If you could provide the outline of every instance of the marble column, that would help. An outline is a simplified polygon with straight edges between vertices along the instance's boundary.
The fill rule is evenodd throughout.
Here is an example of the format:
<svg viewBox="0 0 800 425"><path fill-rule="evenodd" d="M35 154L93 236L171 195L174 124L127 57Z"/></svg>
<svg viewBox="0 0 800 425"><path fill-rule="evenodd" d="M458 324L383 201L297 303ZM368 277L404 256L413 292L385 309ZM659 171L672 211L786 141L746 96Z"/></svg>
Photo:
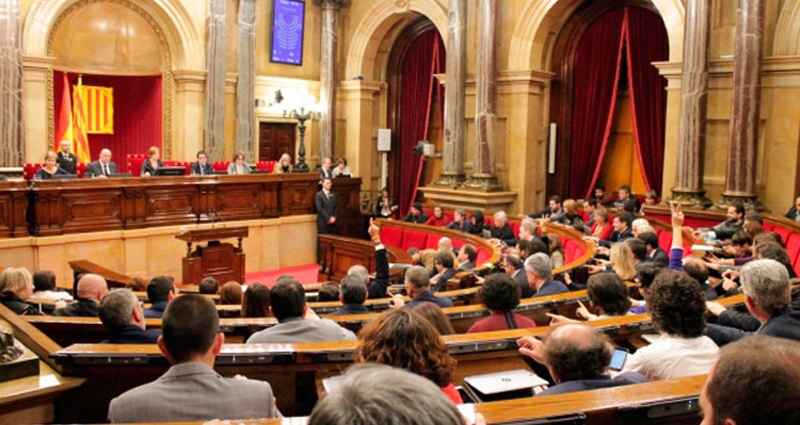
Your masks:
<svg viewBox="0 0 800 425"><path fill-rule="evenodd" d="M207 152L209 158L215 160L222 160L225 142L225 88L226 66L226 0L209 0L209 14L207 21L206 61L207 69L205 104L205 119L204 148Z"/></svg>
<svg viewBox="0 0 800 425"><path fill-rule="evenodd" d="M672 200L679 202L687 207L706 208L712 204L705 196L703 186L704 150L706 131L706 120L708 89L708 55L710 24L710 0L697 0L686 2L686 5L681 90L681 103L678 130L678 154L676 184L672 189Z"/></svg>
<svg viewBox="0 0 800 425"><path fill-rule="evenodd" d="M477 59L475 129L476 134L472 174L464 187L494 190L501 188L497 181L492 153L495 148L494 128L496 116L496 52L497 0L479 0L477 32L478 38L478 54Z"/></svg>
<svg viewBox="0 0 800 425"><path fill-rule="evenodd" d="M723 200L717 205L725 209L731 203L740 202L757 209L764 209L758 203L755 191L760 109L760 78L764 21L764 0L740 0L735 36L732 104L730 126L730 143L728 153L728 165L726 179L726 189L722 194Z"/></svg>
<svg viewBox="0 0 800 425"><path fill-rule="evenodd" d="M25 162L25 149L23 137L24 131L22 117L22 70L23 64L21 50L22 39L20 7L19 0L0 0L0 166L19 166Z"/></svg>
<svg viewBox="0 0 800 425"><path fill-rule="evenodd" d="M466 0L449 0L449 17L446 62L446 68L444 141L442 161L442 172L433 184L445 186L460 186L464 181L463 161L464 155L465 117L466 54Z"/></svg>
<svg viewBox="0 0 800 425"><path fill-rule="evenodd" d="M343 7L346 0L315 0L322 10L321 51L320 92L320 104L323 110L319 122L320 128L319 155L320 159L331 156L333 151L334 129L335 125L334 102L336 87L337 28L336 23L336 14L339 8Z"/></svg>
<svg viewBox="0 0 800 425"><path fill-rule="evenodd" d="M238 50L237 61L238 77L236 95L236 151L246 153L246 161L257 162L255 143L255 82L256 60L255 0L240 0L237 24L238 30Z"/></svg>

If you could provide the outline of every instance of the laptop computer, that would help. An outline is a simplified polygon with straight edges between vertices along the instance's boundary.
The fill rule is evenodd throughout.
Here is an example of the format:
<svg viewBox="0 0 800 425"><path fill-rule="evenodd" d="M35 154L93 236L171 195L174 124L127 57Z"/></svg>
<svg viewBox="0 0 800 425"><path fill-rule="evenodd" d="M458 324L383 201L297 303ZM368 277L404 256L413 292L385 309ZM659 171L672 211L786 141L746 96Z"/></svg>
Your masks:
<svg viewBox="0 0 800 425"><path fill-rule="evenodd" d="M515 370L471 376L464 378L464 388L474 400L481 402L503 400L528 397L533 395L536 388L546 388L549 384L549 382L528 370L520 369Z"/></svg>

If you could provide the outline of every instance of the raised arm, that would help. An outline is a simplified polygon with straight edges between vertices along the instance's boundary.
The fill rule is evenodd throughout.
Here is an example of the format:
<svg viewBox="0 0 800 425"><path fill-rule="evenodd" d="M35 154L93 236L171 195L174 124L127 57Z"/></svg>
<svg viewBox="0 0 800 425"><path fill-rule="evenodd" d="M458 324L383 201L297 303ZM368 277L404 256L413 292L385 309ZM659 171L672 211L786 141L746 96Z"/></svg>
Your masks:
<svg viewBox="0 0 800 425"><path fill-rule="evenodd" d="M684 215L681 209L681 205L673 202L670 203L671 213L672 231L673 235L669 258L669 263L668 268L672 270L682 270L683 242L683 229Z"/></svg>
<svg viewBox="0 0 800 425"><path fill-rule="evenodd" d="M375 245L376 270L376 274L372 284L368 286L368 297L372 299L382 298L386 297L389 278L389 267L386 248L381 242L380 237L380 228L370 220L368 231L372 241Z"/></svg>

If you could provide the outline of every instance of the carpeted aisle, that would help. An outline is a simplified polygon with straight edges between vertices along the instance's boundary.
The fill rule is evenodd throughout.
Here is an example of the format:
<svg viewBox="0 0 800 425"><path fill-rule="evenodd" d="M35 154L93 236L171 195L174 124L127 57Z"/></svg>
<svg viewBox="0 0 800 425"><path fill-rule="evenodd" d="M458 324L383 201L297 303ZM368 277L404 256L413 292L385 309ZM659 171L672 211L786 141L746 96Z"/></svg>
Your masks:
<svg viewBox="0 0 800 425"><path fill-rule="evenodd" d="M270 287L274 285L277 278L282 275L287 274L292 276L302 284L318 283L319 266L313 262L312 264L300 265L273 270L254 272L246 274L246 285L257 282L263 283Z"/></svg>

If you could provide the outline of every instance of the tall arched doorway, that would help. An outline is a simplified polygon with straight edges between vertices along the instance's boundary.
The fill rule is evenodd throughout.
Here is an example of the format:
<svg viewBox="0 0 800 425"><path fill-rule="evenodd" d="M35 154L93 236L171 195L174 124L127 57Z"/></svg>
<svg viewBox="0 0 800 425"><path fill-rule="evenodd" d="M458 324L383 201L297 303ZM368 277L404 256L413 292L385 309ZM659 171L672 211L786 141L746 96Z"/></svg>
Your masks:
<svg viewBox="0 0 800 425"><path fill-rule="evenodd" d="M59 115L62 105L62 94L65 78L72 91L80 76L83 85L111 89L113 102L113 132L88 135L91 158L96 158L103 147L110 149L121 172L128 172L125 159L128 154L145 154L151 145L164 149L165 135L170 126L164 113L165 93L170 93L171 77L165 79L165 70L172 68L169 47L161 30L145 12L134 5L126 2L93 2L85 4L76 4L63 13L51 31L48 50L54 58L53 91L54 129L59 127ZM102 104L90 98L86 103L90 105L87 120L93 120L107 113ZM60 135L54 134L54 141Z"/></svg>
<svg viewBox="0 0 800 425"><path fill-rule="evenodd" d="M387 120L388 126L392 131L392 149L389 155L389 187L400 205L400 211L403 215L414 200L417 186L421 180L432 175L435 171L434 166L425 164L420 156L411 151L420 139L440 144L442 139L443 92L434 75L444 73L445 61L445 46L433 22L422 16L402 30L390 53L387 70L388 95Z"/></svg>
<svg viewBox="0 0 800 425"><path fill-rule="evenodd" d="M602 184L613 190L621 184L630 184L637 194L651 188L661 194L664 147L664 128L666 117L666 81L651 63L668 60L669 50L666 28L652 3L644 0L631 0L623 2L602 1L586 3L575 11L560 33L553 49L553 70L556 76L552 81L550 111L551 122L557 123L558 135L555 173L547 175L547 192L581 199L587 196L595 185Z"/></svg>

